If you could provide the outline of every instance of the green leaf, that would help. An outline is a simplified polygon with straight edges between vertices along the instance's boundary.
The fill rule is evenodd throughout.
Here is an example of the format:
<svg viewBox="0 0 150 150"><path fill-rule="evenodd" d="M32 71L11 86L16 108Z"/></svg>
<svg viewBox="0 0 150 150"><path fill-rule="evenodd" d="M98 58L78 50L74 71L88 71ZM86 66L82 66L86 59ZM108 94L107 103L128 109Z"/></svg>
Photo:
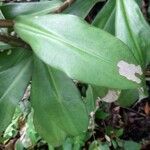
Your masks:
<svg viewBox="0 0 150 150"><path fill-rule="evenodd" d="M73 142L73 150L80 150L82 146L86 145L85 144L85 140L86 141L92 136L88 134L90 133L88 132L84 133L79 135L80 136L74 137Z"/></svg>
<svg viewBox="0 0 150 150"><path fill-rule="evenodd" d="M48 144L48 150L55 150L55 149L52 145Z"/></svg>
<svg viewBox="0 0 150 150"><path fill-rule="evenodd" d="M18 133L18 121L22 114L20 110L19 111L18 107L16 107L13 117L10 124L9 125L5 130L5 132L3 134L3 138L6 140L11 139L9 138L15 137Z"/></svg>
<svg viewBox="0 0 150 150"><path fill-rule="evenodd" d="M124 146L124 150L134 150L132 149L136 150L140 150L141 149L141 145L133 141L125 141L123 148Z"/></svg>
<svg viewBox="0 0 150 150"><path fill-rule="evenodd" d="M107 113L101 110L98 110L96 113L96 118L98 119L105 120L109 115L109 113Z"/></svg>
<svg viewBox="0 0 150 150"><path fill-rule="evenodd" d="M123 69L122 62L130 66L132 64L136 66L138 71L140 70L140 66L126 45L124 45L121 41L107 33L86 23L85 21L75 16L71 15L48 15L36 17L26 16L19 17L16 21L15 25L15 29L19 36L25 41L30 44L36 55L46 63L56 68L65 72L68 76L72 78L83 82L106 87L125 89L129 88L136 88L142 85L132 80L129 80L124 76L119 73L120 67ZM133 73L127 66L127 76ZM142 77L140 74L138 80L141 81ZM107 67L109 69L103 69ZM136 76L134 78L138 79Z"/></svg>
<svg viewBox="0 0 150 150"><path fill-rule="evenodd" d="M99 149L98 146L99 148L99 143L96 141L94 141L90 144L89 149L90 150L98 150Z"/></svg>
<svg viewBox="0 0 150 150"><path fill-rule="evenodd" d="M98 97L102 98L103 97L107 94L108 90L107 88L94 86L89 85L87 90L86 93L85 104L89 115L90 113L90 112L94 111L96 107L96 101Z"/></svg>
<svg viewBox="0 0 150 150"><path fill-rule="evenodd" d="M148 24L145 20L141 12L139 7L135 1L133 0L127 0L123 1L117 0L109 0L102 10L99 12L94 21L93 24L94 25L107 31L115 35L126 44L130 47L131 51L135 56L137 61L144 67L150 62L150 49L149 51L150 45L150 38L149 40L150 34L150 28Z"/></svg>
<svg viewBox="0 0 150 150"><path fill-rule="evenodd" d="M62 144L66 138L66 133L61 129L57 126L58 125L54 123L53 120L47 118L49 118L49 117L45 111L40 107L39 106L39 110L35 109L34 118L33 117L34 121L34 125L36 130L42 138L43 138L51 145L55 147L62 145ZM35 105L34 106L35 108Z"/></svg>
<svg viewBox="0 0 150 150"><path fill-rule="evenodd" d="M103 87L96 86L92 86L93 93L95 101L98 97L102 98L107 94L108 90L107 88Z"/></svg>
<svg viewBox="0 0 150 150"><path fill-rule="evenodd" d="M105 129L105 134L111 137L112 135L116 137L117 138L118 138L123 135L124 129L123 128L117 129L118 128L114 128L111 126L106 126Z"/></svg>
<svg viewBox="0 0 150 150"><path fill-rule="evenodd" d="M48 66L38 59L35 60L35 65L33 77L32 88L32 105L34 109L34 118L36 118L35 128L36 127L41 128L38 132L51 144L57 144L58 140L62 136L64 140L64 131L69 135L74 136L86 131L88 126L88 116L86 110L79 93L72 80L68 78L65 74L59 71ZM58 129L62 129L62 133L58 133ZM55 130L55 126L59 128Z"/></svg>
<svg viewBox="0 0 150 150"><path fill-rule="evenodd" d="M35 132L35 128L33 122L33 110L28 116L27 121L25 127L26 125L26 130L23 138L24 140L24 142L22 142L24 146L24 147L28 148L32 146L32 147L35 146L40 138L38 136L36 130Z"/></svg>
<svg viewBox="0 0 150 150"><path fill-rule="evenodd" d="M98 141L93 141L90 145L89 150L110 150L109 145L109 144L102 142L104 143L102 143Z"/></svg>
<svg viewBox="0 0 150 150"><path fill-rule="evenodd" d="M117 102L120 106L124 107L128 107L135 103L139 98L139 91L136 89L133 89L129 90L123 90L121 93L119 98Z"/></svg>
<svg viewBox="0 0 150 150"><path fill-rule="evenodd" d="M142 4L142 0L135 0L140 7Z"/></svg>
<svg viewBox="0 0 150 150"><path fill-rule="evenodd" d="M7 51L1 52L0 53L0 131L4 131L4 130L9 124L10 123L14 113L16 107L19 101L23 96L25 90L31 77L32 66L31 64L32 60L31 57L31 53L23 49L15 48L16 49L12 49L12 51L10 55L7 54Z"/></svg>
<svg viewBox="0 0 150 150"><path fill-rule="evenodd" d="M101 0L87 0L89 1L85 0L76 0L73 4L64 11L64 13L69 14L67 13L71 14L84 18L86 17L94 5L99 1Z"/></svg>
<svg viewBox="0 0 150 150"><path fill-rule="evenodd" d="M145 49L143 45L143 51L146 51L146 47L148 48L149 47L148 44L150 40L149 41L148 35L146 39L144 35L144 33L148 32L149 35L149 30L145 21L136 3L133 4L132 5L130 0L130 2L124 1L124 3L128 3L127 6L127 8L129 4L130 11L127 10L125 11L127 16L123 15L120 18L118 17L120 13L119 10L117 15L116 13L116 0L109 0L102 10L98 14L95 19L93 23L93 25L94 25L104 30L109 32L114 35L120 32L121 32L121 37L119 37L122 41L122 36L123 37L125 37L130 40L130 42L134 43L134 41L128 38L129 34L128 36L127 31L122 30L123 26L121 25L124 24L124 18L127 17L130 19L127 23L126 21L126 27L128 22L130 24L132 21L132 26L130 25L128 29L128 33L130 28L131 29L131 33L135 36L142 39L143 37L144 41L144 42L137 41L141 48L142 46L145 42ZM136 101L140 98L139 97L138 89L133 89L135 90L122 90L121 93L120 97L118 101L121 106L126 107L130 106ZM115 26L116 23L114 22L118 22L119 27L119 29L117 25ZM136 30L134 29L139 28L139 31L137 32L134 31ZM127 45L132 48L129 43L126 42ZM149 56L150 51L147 51L148 52L147 54L148 58ZM132 14L134 11L134 15L133 16L131 15L130 17L130 13ZM134 20L139 21L137 22L139 23L135 23ZM137 10L136 12L135 8L135 5ZM119 9L121 11L124 9ZM141 38L142 33L143 35ZM120 3L122 3L121 0ZM132 19L129 18L132 17ZM138 24L138 28L137 25L137 24ZM133 1L131 2L133 3ZM132 7L133 5L134 7ZM118 10L118 6L117 8ZM141 36L140 34L141 32Z"/></svg>
<svg viewBox="0 0 150 150"><path fill-rule="evenodd" d="M112 144L115 150L116 149L117 149L118 146L116 140L112 140Z"/></svg>
<svg viewBox="0 0 150 150"><path fill-rule="evenodd" d="M89 114L93 111L95 110L95 101L97 100L94 99L93 90L91 86L89 86L86 92L85 104L88 114Z"/></svg>
<svg viewBox="0 0 150 150"><path fill-rule="evenodd" d="M124 131L124 130L125 129L122 128L114 130L115 133L114 133L117 138L118 138L123 135Z"/></svg>
<svg viewBox="0 0 150 150"><path fill-rule="evenodd" d="M63 150L72 150L73 142L74 141L70 138L67 138L63 144L62 147Z"/></svg>
<svg viewBox="0 0 150 150"><path fill-rule="evenodd" d="M99 147L100 150L110 150L109 145L108 143L101 143Z"/></svg>
<svg viewBox="0 0 150 150"><path fill-rule="evenodd" d="M10 19L12 19L18 16L19 15L30 15L28 14L35 15L42 15L48 13L49 13L57 7L62 4L62 1L60 0L53 0L51 1L39 2L17 3L11 3L5 4L1 6L0 7L1 10L5 17L5 18Z"/></svg>
<svg viewBox="0 0 150 150"><path fill-rule="evenodd" d="M5 51L3 50L7 50L11 48L11 46L5 43L1 42L0 43L0 52Z"/></svg>
<svg viewBox="0 0 150 150"><path fill-rule="evenodd" d="M91 110L90 113L93 109L94 111L95 102L98 97L100 97L102 100L104 96L105 97L110 89L102 87L90 86L92 87L88 88L87 93L87 97L85 103L87 107L88 110ZM116 103L123 107L128 107L135 103L135 102L140 99L138 98L143 98L138 94L140 94L138 89L131 89L127 90L121 90L120 94L117 100L116 99ZM117 91L117 89L113 89L112 91Z"/></svg>
<svg viewBox="0 0 150 150"><path fill-rule="evenodd" d="M92 24L95 26L100 28L114 35L115 35L115 21L116 5L116 0L108 0L108 1L104 6L102 9L95 18Z"/></svg>
<svg viewBox="0 0 150 150"><path fill-rule="evenodd" d="M123 1L117 0L116 11L116 32L116 36L120 39L130 47L138 62L144 66L149 62L150 62L150 37L150 28L143 16L137 3L133 0L132 1L130 0Z"/></svg>

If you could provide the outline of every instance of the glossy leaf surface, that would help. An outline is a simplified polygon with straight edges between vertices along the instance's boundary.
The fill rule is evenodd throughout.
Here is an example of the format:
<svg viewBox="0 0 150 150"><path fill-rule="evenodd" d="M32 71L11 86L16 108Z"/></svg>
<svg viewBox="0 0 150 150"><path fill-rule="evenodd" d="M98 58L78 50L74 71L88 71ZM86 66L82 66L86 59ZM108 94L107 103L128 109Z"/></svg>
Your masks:
<svg viewBox="0 0 150 150"><path fill-rule="evenodd" d="M68 78L65 74L57 70L52 68L45 64L37 58L35 61L35 63L32 86L32 103L34 110L34 116L36 121L35 124L38 128L43 128L44 131L40 130L41 129L38 130L45 139L47 138L48 140L53 142L49 144L53 144L56 137L56 143L59 137L61 137L61 133L59 133L57 127L55 130L55 125L68 135L72 135L74 136L86 131L87 130L88 122L88 115L86 111L86 109L78 91L74 84L72 80ZM63 137L64 133L62 136Z"/></svg>
<svg viewBox="0 0 150 150"><path fill-rule="evenodd" d="M134 55L135 56L137 61L144 67L149 63L150 59L150 49L149 51L150 45L150 38L149 40L150 34L150 28L143 16L137 3L133 0L119 1L121 0L109 0L104 8L99 13L95 19L93 23L96 26L102 28L111 33L116 35L116 36L130 47L131 51ZM113 12L117 11L116 12L116 13Z"/></svg>
<svg viewBox="0 0 150 150"><path fill-rule="evenodd" d="M116 16L115 18L116 6L116 0L109 0L105 5L102 10L98 14L93 22L93 25L102 29L114 35L115 35L115 20ZM134 90L123 90L122 89L121 94L118 100L117 99L118 104L124 107L126 107L130 106L137 100L138 100L139 97L138 90L132 89ZM102 91L104 90L100 88L102 87L97 87L97 91ZM103 97L105 96L100 93L97 95L102 98ZM92 89L95 89L94 85L93 87L92 85ZM110 89L105 89L105 91L107 91ZM94 91L93 92L94 94Z"/></svg>
<svg viewBox="0 0 150 150"><path fill-rule="evenodd" d="M30 80L31 76L32 67L31 62L32 61L31 57L31 53L26 51L22 49L19 49L15 48L17 49L12 49L11 55L6 52L8 51L0 52L0 131L3 131L8 125L11 121L13 114L15 110L16 106L23 96L25 90Z"/></svg>
<svg viewBox="0 0 150 150"><path fill-rule="evenodd" d="M50 65L58 69L63 71L70 77L84 82L107 87L124 89L131 88L135 88L141 85L131 80L128 80L125 76L120 75L119 71L118 62L124 61L130 64L139 65L130 51L126 45L124 45L121 41L107 33L86 23L86 22L79 18L75 16L71 15L45 15L47 16L36 17L22 16L17 19L15 25L15 30L23 40L30 44L36 55L45 62ZM141 79L143 77L137 76ZM108 70L103 68L109 68Z"/></svg>
<svg viewBox="0 0 150 150"><path fill-rule="evenodd" d="M123 1L117 0L116 11L116 36L128 45L131 49L137 60L144 66L146 62L145 63L145 58L150 58L150 35L150 28L146 21L145 20L141 12L139 7L135 1L133 0L132 1L130 0ZM149 61L148 59L147 61Z"/></svg>
<svg viewBox="0 0 150 150"><path fill-rule="evenodd" d="M93 25L94 25L109 32L114 35L121 32L120 37L118 37L122 40L124 36L125 38L130 40L130 43L126 42L127 45L132 48L130 44L136 42L141 47L145 42L145 48L143 45L142 51L144 51L145 54L146 52L146 47L150 47L148 45L149 38L144 35L148 30L148 33L146 34L149 34L149 30L147 24L144 19L136 3L132 1L132 6L129 1L124 1L124 2L130 11L121 8L118 10L117 14L113 12L117 11L116 10L116 0L109 0L100 13L99 12L93 23ZM136 101L139 99L139 93L137 89L133 90L122 90L118 101L121 106L127 107L131 105ZM137 41L132 41L134 40L130 38L132 37L128 34L127 33L133 34L135 37L135 40ZM124 10L124 16L123 14L120 18L118 17L120 13L119 11L123 11ZM136 39L137 37L142 39L143 38L143 43L137 40ZM137 28L139 28L139 31L135 32L136 27ZM128 30L122 30L123 27L126 28ZM115 22L117 22L116 26L115 27ZM124 19L126 19L126 22L124 22ZM126 24L123 26L122 25L122 24ZM118 3L122 3L121 1ZM117 27L117 25L119 26L121 27ZM149 56L148 52L147 55L148 56ZM128 19L126 18L129 18L129 21ZM130 20L131 19L132 17L132 20ZM129 24L130 26L127 25ZM145 56L144 59L146 58ZM138 27L137 25L138 23ZM141 36L140 34L141 32Z"/></svg>

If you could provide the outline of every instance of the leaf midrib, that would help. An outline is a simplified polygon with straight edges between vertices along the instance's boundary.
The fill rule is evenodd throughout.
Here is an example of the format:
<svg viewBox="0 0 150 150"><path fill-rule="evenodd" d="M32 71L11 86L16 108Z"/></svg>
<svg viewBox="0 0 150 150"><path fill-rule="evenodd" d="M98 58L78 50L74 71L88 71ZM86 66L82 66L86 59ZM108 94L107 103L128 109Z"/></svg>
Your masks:
<svg viewBox="0 0 150 150"><path fill-rule="evenodd" d="M108 24L108 20L109 22L111 18L112 17L116 10L116 7L114 7L106 22L104 25L103 29L105 29L107 24Z"/></svg>
<svg viewBox="0 0 150 150"><path fill-rule="evenodd" d="M50 73L51 80L53 84L56 94L57 99L61 107L62 112L64 113L67 118L67 121L68 119L70 123L71 121L71 125L73 125L75 130L76 130L77 133L79 131L77 130L76 129L76 128L73 123L71 118L72 118L69 113L65 113L69 111L67 109L63 102L63 99L61 95L58 91L59 91L54 78L53 79L53 74L49 67L48 66L47 64L46 67L48 71L49 75Z"/></svg>
<svg viewBox="0 0 150 150"><path fill-rule="evenodd" d="M63 38L63 40L61 40L57 34L55 36L55 34L48 31L49 32L47 33L45 33L46 32L47 32L47 30L42 30L45 31L43 34L43 32L42 32L36 29L37 28L31 28L33 29L28 28L28 25L22 24L19 23L20 28L23 28L20 30L24 30L25 32L27 31L33 33L31 34L35 33L40 35L40 34L47 38L48 37L53 38L51 39L59 40L57 41L67 44L65 45L70 45L68 46L75 48L73 49L77 49L83 53L84 53L89 56L91 57L92 56L95 58L96 57L98 61L102 61L101 60L107 63L112 64L112 63L111 61L106 58L108 57L104 57L100 55L93 53L95 52L90 53L86 51L83 51L82 48L80 48L76 46L69 44L69 40L68 42L67 40ZM79 54L75 51L71 51L73 52Z"/></svg>
<svg viewBox="0 0 150 150"><path fill-rule="evenodd" d="M133 33L132 35L132 30L130 28L129 21L127 16L125 7L124 0L123 0L119 3L123 4L119 6L122 6L122 12L123 12L126 25L126 26L128 29L128 33L130 34L131 38L133 41L138 53L139 58L136 58L136 55L135 57L138 62L140 61L141 63L139 64L142 64L143 60L143 59L138 43L136 42L136 38L135 40ZM132 47L131 50L132 52Z"/></svg>

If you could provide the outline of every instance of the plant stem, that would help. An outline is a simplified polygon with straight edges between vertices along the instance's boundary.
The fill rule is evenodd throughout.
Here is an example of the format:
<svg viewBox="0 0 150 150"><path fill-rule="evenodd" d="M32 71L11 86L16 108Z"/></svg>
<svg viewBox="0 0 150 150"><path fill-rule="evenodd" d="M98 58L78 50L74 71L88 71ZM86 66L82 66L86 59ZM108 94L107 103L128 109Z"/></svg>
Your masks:
<svg viewBox="0 0 150 150"><path fill-rule="evenodd" d="M31 49L30 46L20 39L12 36L0 35L0 41L11 45L17 47L21 47L27 49Z"/></svg>
<svg viewBox="0 0 150 150"><path fill-rule="evenodd" d="M61 13L62 12L67 8L73 3L76 1L74 0L66 0L65 2L54 10L53 9L53 13Z"/></svg>
<svg viewBox="0 0 150 150"><path fill-rule="evenodd" d="M10 20L0 19L0 27L3 28L13 27L14 23L12 20Z"/></svg>

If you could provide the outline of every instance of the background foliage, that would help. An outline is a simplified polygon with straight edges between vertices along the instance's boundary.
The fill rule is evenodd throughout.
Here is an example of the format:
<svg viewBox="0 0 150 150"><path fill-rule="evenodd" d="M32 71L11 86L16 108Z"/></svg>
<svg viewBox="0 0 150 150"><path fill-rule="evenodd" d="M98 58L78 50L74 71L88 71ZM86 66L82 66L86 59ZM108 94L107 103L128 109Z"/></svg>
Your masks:
<svg viewBox="0 0 150 150"><path fill-rule="evenodd" d="M147 83L149 79L147 76L150 60L150 43L149 10L147 1L135 0L87 0L65 1L59 0L43 1L35 2L16 2L14 1L6 3L7 1L0 3L0 89L0 142L3 149L14 149L18 150L27 149L47 149L80 150L78 149L100 150L119 149L128 150L133 148L137 150L146 145L147 139L145 138L135 141L131 138L125 138L126 120L119 118L122 110L124 114L131 115L123 111L131 108L127 108L137 104L136 102L148 97L148 93L149 87ZM144 114L139 113L145 119L149 113L149 105L147 102L144 107ZM113 121L112 125L110 120Z"/></svg>

